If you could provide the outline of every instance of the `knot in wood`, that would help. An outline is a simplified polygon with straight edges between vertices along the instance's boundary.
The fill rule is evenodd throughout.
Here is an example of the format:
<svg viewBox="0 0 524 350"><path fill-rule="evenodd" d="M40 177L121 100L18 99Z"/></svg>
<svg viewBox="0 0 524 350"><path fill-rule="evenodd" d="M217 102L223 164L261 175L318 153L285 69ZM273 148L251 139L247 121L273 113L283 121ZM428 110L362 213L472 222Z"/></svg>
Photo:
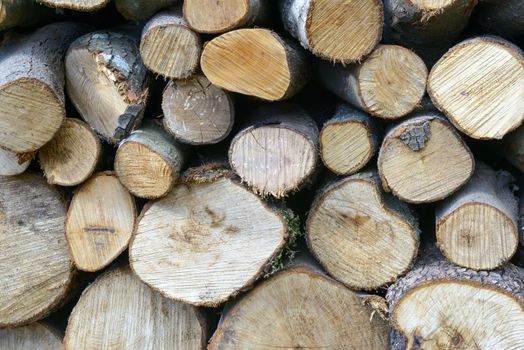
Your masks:
<svg viewBox="0 0 524 350"><path fill-rule="evenodd" d="M422 150L425 146L426 141L430 138L430 124L428 120L420 124L414 124L407 127L400 135L400 140L410 148L414 151L418 151Z"/></svg>

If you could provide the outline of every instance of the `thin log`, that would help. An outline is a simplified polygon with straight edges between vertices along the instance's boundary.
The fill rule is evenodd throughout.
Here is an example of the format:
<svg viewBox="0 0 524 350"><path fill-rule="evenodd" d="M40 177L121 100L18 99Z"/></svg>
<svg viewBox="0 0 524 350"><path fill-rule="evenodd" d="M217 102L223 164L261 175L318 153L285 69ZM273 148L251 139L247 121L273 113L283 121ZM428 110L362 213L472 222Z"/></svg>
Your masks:
<svg viewBox="0 0 524 350"><path fill-rule="evenodd" d="M104 7L108 4L110 0L35 0L39 3L53 8L66 9L85 12L93 12L98 10Z"/></svg>
<svg viewBox="0 0 524 350"><path fill-rule="evenodd" d="M125 18L129 20L137 21L147 19L153 15L160 10L176 4L179 0L148 0L144 1L130 0L114 0L116 8L121 15Z"/></svg>

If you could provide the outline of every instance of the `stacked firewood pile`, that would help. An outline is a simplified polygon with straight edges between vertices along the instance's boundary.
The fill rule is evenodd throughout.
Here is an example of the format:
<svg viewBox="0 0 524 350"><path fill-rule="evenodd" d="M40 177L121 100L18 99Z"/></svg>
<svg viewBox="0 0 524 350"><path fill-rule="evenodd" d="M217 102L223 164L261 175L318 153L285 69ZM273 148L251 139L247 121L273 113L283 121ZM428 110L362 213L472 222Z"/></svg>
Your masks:
<svg viewBox="0 0 524 350"><path fill-rule="evenodd" d="M524 350L524 267L524 231L518 217L524 217L524 175L524 0L0 0L0 349L135 349L139 350L246 349L455 349Z"/></svg>

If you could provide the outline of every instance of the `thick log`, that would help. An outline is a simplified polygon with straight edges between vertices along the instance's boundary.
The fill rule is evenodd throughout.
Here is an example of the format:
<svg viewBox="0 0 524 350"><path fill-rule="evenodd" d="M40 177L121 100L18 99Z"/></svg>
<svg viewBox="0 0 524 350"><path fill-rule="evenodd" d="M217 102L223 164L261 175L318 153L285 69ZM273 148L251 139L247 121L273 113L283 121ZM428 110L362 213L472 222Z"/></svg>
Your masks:
<svg viewBox="0 0 524 350"><path fill-rule="evenodd" d="M2 0L0 3L0 31L4 31L4 30L19 26L26 26L35 24L41 21L52 17L53 11L43 6L39 6L34 0Z"/></svg>
<svg viewBox="0 0 524 350"><path fill-rule="evenodd" d="M357 111L346 105L340 105L337 109L334 116L325 122L320 132L320 155L323 163L329 170L338 175L348 175L358 171L368 163L378 150L382 133L381 127L378 121L361 112Z"/></svg>
<svg viewBox="0 0 524 350"><path fill-rule="evenodd" d="M184 17L190 27L197 32L202 33L215 34L230 31L242 27L248 27L261 23L270 16L269 10L270 2L263 0L229 0L221 1L195 0L185 0L183 7Z"/></svg>
<svg viewBox="0 0 524 350"><path fill-rule="evenodd" d="M359 61L371 53L382 37L384 15L382 1L378 0L361 0L357 1L347 0L280 0L280 12L285 29L302 44L302 46L321 58L334 62L338 62L346 64Z"/></svg>
<svg viewBox="0 0 524 350"><path fill-rule="evenodd" d="M428 71L422 59L408 49L394 45L380 45L370 56L361 63L347 66L335 65L325 62L320 64L319 77L325 87L342 99L363 111L377 117L387 119L397 119L410 113L420 104L425 93Z"/></svg>
<svg viewBox="0 0 524 350"><path fill-rule="evenodd" d="M17 154L10 151L6 150L0 148L0 176L8 176L17 175L23 173L27 169L31 162L31 160L24 160L25 157L21 157Z"/></svg>
<svg viewBox="0 0 524 350"><path fill-rule="evenodd" d="M436 229L437 243L444 256L457 265L477 270L485 270L494 269L507 263L515 252L519 243L519 236L517 218L518 203L511 188L512 182L511 175L504 171L496 172L484 164L477 163L475 173L469 182L455 194L437 205L436 210Z"/></svg>
<svg viewBox="0 0 524 350"><path fill-rule="evenodd" d="M115 5L119 13L128 20L132 20L136 21L143 20L149 18L153 15L158 11L162 9L176 4L178 0L147 0L143 1L131 0L115 0Z"/></svg>
<svg viewBox="0 0 524 350"><path fill-rule="evenodd" d="M182 81L170 81L163 92L162 109L164 115L163 124L166 130L181 142L192 145L198 145L215 144L225 139L231 131L235 118L235 110L232 97L228 92L212 84L204 75L197 74L189 79Z"/></svg>
<svg viewBox="0 0 524 350"><path fill-rule="evenodd" d="M462 42L451 48L433 67L428 78L428 92L435 106L446 115L457 128L472 138L481 139L500 139L506 134L521 125L524 120L524 55L518 47L505 40L495 37L476 37Z"/></svg>
<svg viewBox="0 0 524 350"><path fill-rule="evenodd" d="M271 195L278 198L283 197L311 182L317 168L319 132L315 123L306 112L293 105L281 104L261 107L252 116L254 121L239 132L231 142L229 152L229 162L233 170L257 193L264 196Z"/></svg>
<svg viewBox="0 0 524 350"><path fill-rule="evenodd" d="M76 40L69 49L66 56L66 88L71 101L82 117L98 133L108 142L114 144L129 134L140 122L142 118L148 94L147 83L147 71L140 58L137 40L130 35L119 32L98 31L88 34Z"/></svg>
<svg viewBox="0 0 524 350"><path fill-rule="evenodd" d="M524 37L524 3L520 0L480 0L476 12L477 18L484 29L491 33L498 34L513 40Z"/></svg>
<svg viewBox="0 0 524 350"><path fill-rule="evenodd" d="M192 169L167 196L148 206L139 217L129 251L131 267L142 280L166 297L194 305L217 306L252 285L283 247L287 236L287 227L282 216L265 205L260 198L233 180L230 172L213 166Z"/></svg>
<svg viewBox="0 0 524 350"><path fill-rule="evenodd" d="M38 155L40 165L47 179L48 183L64 186L74 186L80 184L92 175L100 159L101 147L100 141L96 135L87 124L77 119L67 118L52 140L46 144L39 150Z"/></svg>
<svg viewBox="0 0 524 350"><path fill-rule="evenodd" d="M407 206L396 199L383 193L380 187L380 181L376 172L363 172L331 183L320 191L310 210L306 225L308 247L326 271L334 278L351 288L359 290L374 290L393 282L401 275L409 271L417 254L419 242L419 234L417 221Z"/></svg>
<svg viewBox="0 0 524 350"><path fill-rule="evenodd" d="M23 174L18 176L0 177L0 252L0 321L0 328L24 325L43 318L63 301L67 295L73 278L74 268L69 256L64 234L64 224L66 213L66 208L58 192L48 185L44 178L31 174Z"/></svg>
<svg viewBox="0 0 524 350"><path fill-rule="evenodd" d="M127 247L132 234L136 216L136 210L134 200L125 188L113 174L108 172L96 174L92 177L75 192L70 205L65 223L66 238L73 261L80 270L92 272L100 270L108 265Z"/></svg>
<svg viewBox="0 0 524 350"><path fill-rule="evenodd" d="M93 349L156 349L199 350L204 349L207 337L206 324L204 317L198 309L194 307L166 299L143 283L127 268L118 268L102 275L85 290L71 313L64 340L64 350Z"/></svg>
<svg viewBox="0 0 524 350"><path fill-rule="evenodd" d="M140 46L140 53L143 61L147 68L155 73L167 78L186 78L193 74L198 65L201 53L201 41L198 35L190 29L184 19L180 8L173 8L171 10L157 14L147 22L142 32L142 36Z"/></svg>
<svg viewBox="0 0 524 350"><path fill-rule="evenodd" d="M50 350L62 350L62 339L57 333L45 324L37 322L27 326L10 329L0 329L0 348L4 350L22 350L27 349Z"/></svg>
<svg viewBox="0 0 524 350"><path fill-rule="evenodd" d="M64 92L63 56L69 44L84 31L85 26L72 23L56 23L41 28L26 36L16 35L8 36L4 41L0 51L0 103L2 107L0 111L0 147L10 150L16 153L27 153L35 151L49 141L58 130L65 117Z"/></svg>
<svg viewBox="0 0 524 350"><path fill-rule="evenodd" d="M305 84L309 77L309 68L306 55L299 47L283 39L276 33L267 29L255 28L257 29L240 29L223 34L207 43L203 51L201 59L201 68L208 79L214 84L222 88L235 92L253 96L266 100L273 101L285 99L295 95Z"/></svg>
<svg viewBox="0 0 524 350"><path fill-rule="evenodd" d="M415 116L399 124L390 130L386 135L379 153L378 167L383 187L386 191L392 193L404 201L412 203L426 203L438 201L450 195L466 183L474 172L474 159L468 147L451 125L439 114L430 112Z"/></svg>
<svg viewBox="0 0 524 350"><path fill-rule="evenodd" d="M339 349L388 350L390 329L387 324L367 302L370 298L361 296L328 277L320 271L307 265L301 264L279 273L265 281L234 304L223 314L218 328L207 347L211 350L240 349L264 350L269 348L282 349Z"/></svg>
<svg viewBox="0 0 524 350"><path fill-rule="evenodd" d="M122 184L134 195L138 197L151 199L161 197L165 195L172 189L175 182L178 179L184 163L184 153L182 148L159 126L153 123L148 123L132 133L131 135L121 142L116 153L114 167L117 175Z"/></svg>
<svg viewBox="0 0 524 350"><path fill-rule="evenodd" d="M93 12L98 10L104 7L108 4L110 0L35 0L39 3L53 8L68 9L77 11L88 12Z"/></svg>
<svg viewBox="0 0 524 350"><path fill-rule="evenodd" d="M425 257L418 262L412 271L389 288L387 295L392 325L403 334L404 341L394 344L393 350L422 349L518 349L524 348L524 337L522 325L524 321L524 270L510 264L501 269L493 271L476 271L458 267L450 263L437 253L426 252Z"/></svg>

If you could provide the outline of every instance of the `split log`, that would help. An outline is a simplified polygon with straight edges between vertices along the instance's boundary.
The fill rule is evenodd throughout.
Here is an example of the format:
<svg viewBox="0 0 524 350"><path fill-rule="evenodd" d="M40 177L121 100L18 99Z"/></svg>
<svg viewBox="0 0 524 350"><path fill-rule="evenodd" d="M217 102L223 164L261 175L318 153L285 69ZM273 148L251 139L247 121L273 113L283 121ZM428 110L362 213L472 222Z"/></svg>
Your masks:
<svg viewBox="0 0 524 350"><path fill-rule="evenodd" d="M144 0L140 1L134 0L115 0L115 4L116 8L121 15L128 20L132 20L136 21L143 20L149 18L153 15L158 11L164 8L174 5L178 0Z"/></svg>
<svg viewBox="0 0 524 350"><path fill-rule="evenodd" d="M25 325L41 319L61 303L68 293L74 273L73 265L68 254L67 244L64 237L64 224L66 213L66 208L58 192L48 185L42 177L30 174L23 174L18 176L0 177L0 252L0 328Z"/></svg>
<svg viewBox="0 0 524 350"><path fill-rule="evenodd" d="M162 109L164 115L163 122L165 129L181 142L192 145L198 145L215 144L225 139L230 133L234 123L235 113L232 97L229 93L214 85L203 75L198 74L187 80L181 81L170 81L163 92Z"/></svg>
<svg viewBox="0 0 524 350"><path fill-rule="evenodd" d="M405 341L397 343L393 350L416 349L524 349L524 331L522 327L524 323L524 270L510 264L499 270L491 271L476 271L458 267L448 262L437 254L428 253L423 260L419 261L413 270L388 289L387 297L390 307L390 315L393 326L402 333Z"/></svg>
<svg viewBox="0 0 524 350"><path fill-rule="evenodd" d="M165 131L159 126L151 123L145 125L140 129L135 131L127 138L120 143L115 157L114 168L121 183L134 195L138 197L151 199L161 197L165 195L172 189L175 182L179 177L184 161L184 156L183 151Z"/></svg>
<svg viewBox="0 0 524 350"><path fill-rule="evenodd" d="M451 125L438 113L424 113L406 120L390 130L386 135L379 153L378 166L383 188L403 200L410 203L427 203L437 201L447 197L464 185L470 178L474 171L474 159L468 147Z"/></svg>
<svg viewBox="0 0 524 350"><path fill-rule="evenodd" d="M516 251L519 241L517 218L518 203L510 187L512 181L510 173L504 172L496 172L484 164L477 164L475 173L469 182L458 192L438 205L436 209L436 233L438 246L442 252L449 260L458 265L477 270L491 270L506 264Z"/></svg>
<svg viewBox="0 0 524 350"><path fill-rule="evenodd" d="M77 119L67 118L52 140L42 147L38 153L39 161L42 169L47 179L48 183L64 186L74 186L83 182L92 175L100 159L101 147L101 143L97 136L87 124Z"/></svg>
<svg viewBox="0 0 524 350"><path fill-rule="evenodd" d="M332 118L325 122L320 132L320 155L324 164L329 170L338 175L349 175L359 170L367 164L377 151L380 145L381 127L378 122L367 115L351 108L346 105L340 105Z"/></svg>
<svg viewBox="0 0 524 350"><path fill-rule="evenodd" d="M290 193L311 182L317 168L319 132L315 123L306 112L293 105L282 104L260 107L251 118L256 121L240 131L231 142L229 152L229 162L233 170L257 193L264 196L272 195L278 198L283 197Z"/></svg>
<svg viewBox="0 0 524 350"><path fill-rule="evenodd" d="M153 72L167 78L186 78L193 74L198 65L202 45L199 36L188 27L184 19L180 8L176 8L168 11L157 14L147 22L142 32L142 37L140 45L140 54L145 65Z"/></svg>
<svg viewBox="0 0 524 350"><path fill-rule="evenodd" d="M266 29L258 28L254 29L240 29L226 33L208 42L204 48L201 59L201 68L208 79L214 84L222 88L235 92L253 96L266 100L273 101L285 99L293 96L304 86L309 77L309 67L306 54L297 46L281 38L277 33Z"/></svg>
<svg viewBox="0 0 524 350"><path fill-rule="evenodd" d="M80 270L92 272L100 270L110 264L120 253L126 249L132 234L136 216L136 210L134 200L125 188L113 174L107 172L96 174L92 177L75 192L70 205L65 223L66 238L73 261Z"/></svg>
<svg viewBox="0 0 524 350"><path fill-rule="evenodd" d="M66 55L66 88L71 101L82 117L98 133L108 142L114 144L129 134L140 122L142 118L148 94L147 83L147 70L141 61L139 53L137 40L130 35L118 32L99 31L85 35L73 42Z"/></svg>
<svg viewBox="0 0 524 350"><path fill-rule="evenodd" d="M231 178L230 172L211 166L192 169L168 195L147 207L139 217L129 251L131 267L142 280L166 297L199 306L217 306L252 285L282 248L287 237L287 227L282 216L265 205L261 199Z"/></svg>
<svg viewBox="0 0 524 350"><path fill-rule="evenodd" d="M481 139L501 139L504 135L518 127L524 121L524 55L518 47L500 38L492 37L477 37L462 42L451 48L434 66L430 73L428 80L428 92L435 106L444 113L457 128L472 138Z"/></svg>
<svg viewBox="0 0 524 350"><path fill-rule="evenodd" d="M119 268L108 272L102 275L85 290L71 313L64 340L64 350L93 349L159 349L200 350L204 349L207 337L206 324L203 316L197 308L166 299L141 282L128 268Z"/></svg>
<svg viewBox="0 0 524 350"><path fill-rule="evenodd" d="M382 1L378 0L361 0L357 1L347 0L280 0L280 12L285 29L302 44L302 46L321 58L334 62L346 63L357 62L370 54L382 37L384 15Z"/></svg>
<svg viewBox="0 0 524 350"><path fill-rule="evenodd" d="M2 0L0 3L0 32L15 27L32 25L52 17L53 11L43 6L39 6L34 0Z"/></svg>
<svg viewBox="0 0 524 350"><path fill-rule="evenodd" d="M93 12L98 10L104 7L108 4L110 0L36 0L38 3L54 8L68 9L78 11L89 12Z"/></svg>
<svg viewBox="0 0 524 350"><path fill-rule="evenodd" d="M34 323L24 327L9 329L0 329L0 348L6 350L27 350L31 349L46 350L58 350L62 349L62 341L60 336L54 331L44 324L40 323Z"/></svg>
<svg viewBox="0 0 524 350"><path fill-rule="evenodd" d="M351 288L359 290L374 290L393 282L401 275L409 271L417 254L419 242L419 234L417 221L407 206L396 199L383 193L380 187L380 181L376 172L364 172L333 182L320 191L309 213L306 225L308 247L326 271L334 278Z"/></svg>
<svg viewBox="0 0 524 350"><path fill-rule="evenodd" d="M0 51L0 112L0 147L10 150L16 153L27 153L35 151L49 141L58 130L65 117L64 92L63 56L69 44L86 29L83 25L71 23L56 23L41 28L27 36L16 35L8 36L4 41Z"/></svg>
<svg viewBox="0 0 524 350"><path fill-rule="evenodd" d="M264 22L270 15L269 10L270 2L263 0L233 0L221 1L195 0L185 0L183 9L184 17L190 27L197 32L202 33L214 34L227 32L242 27L249 27Z"/></svg>
<svg viewBox="0 0 524 350"><path fill-rule="evenodd" d="M17 175L23 173L29 166L32 160L25 160L17 154L0 148L0 176L8 176Z"/></svg>
<svg viewBox="0 0 524 350"><path fill-rule="evenodd" d="M480 0L476 12L478 20L485 30L489 32L498 34L513 40L524 36L524 3L520 0Z"/></svg>
<svg viewBox="0 0 524 350"><path fill-rule="evenodd" d="M218 328L210 341L208 350L243 349L264 350L269 348L288 349L338 349L385 350L389 348L389 326L373 309L370 305L365 304L366 299L311 267L304 265L300 265L279 273L259 285L241 299L223 314Z"/></svg>
<svg viewBox="0 0 524 350"><path fill-rule="evenodd" d="M341 65L334 65L326 62L319 64L320 72L319 77L326 88L342 99L363 111L377 117L387 119L397 119L410 113L420 104L425 93L428 71L422 59L408 49L394 45L380 45L369 57L360 64L352 65L345 67Z"/></svg>

